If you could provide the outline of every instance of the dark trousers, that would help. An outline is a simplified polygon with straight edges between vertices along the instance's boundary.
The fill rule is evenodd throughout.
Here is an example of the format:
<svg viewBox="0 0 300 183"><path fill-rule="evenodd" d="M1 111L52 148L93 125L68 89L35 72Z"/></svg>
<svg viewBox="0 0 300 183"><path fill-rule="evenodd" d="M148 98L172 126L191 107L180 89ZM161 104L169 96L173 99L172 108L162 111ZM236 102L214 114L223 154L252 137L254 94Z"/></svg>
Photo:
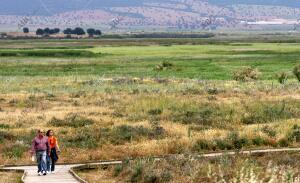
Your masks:
<svg viewBox="0 0 300 183"><path fill-rule="evenodd" d="M53 171L55 170L55 166L56 162L58 159L57 152L56 154L56 150L57 149L53 148L51 150L50 156L47 155L47 171L51 171L49 170Z"/></svg>

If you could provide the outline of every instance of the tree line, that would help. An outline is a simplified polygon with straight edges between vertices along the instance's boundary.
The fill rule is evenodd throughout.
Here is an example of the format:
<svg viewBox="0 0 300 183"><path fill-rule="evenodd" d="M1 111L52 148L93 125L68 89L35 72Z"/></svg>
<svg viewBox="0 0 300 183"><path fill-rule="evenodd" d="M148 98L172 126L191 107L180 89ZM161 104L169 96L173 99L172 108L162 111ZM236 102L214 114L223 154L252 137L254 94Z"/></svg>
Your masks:
<svg viewBox="0 0 300 183"><path fill-rule="evenodd" d="M101 36L102 34L101 30L92 28L88 28L86 31L82 28L81 27L77 27L73 29L71 28L66 28L66 29L62 31L64 35L83 35L87 34L91 37L96 36ZM43 36L48 35L52 35L60 33L61 31L59 28L53 28L53 29L46 27L48 28L41 29L43 28L38 28L36 31L36 35ZM29 33L29 28L25 27L23 29L23 33Z"/></svg>

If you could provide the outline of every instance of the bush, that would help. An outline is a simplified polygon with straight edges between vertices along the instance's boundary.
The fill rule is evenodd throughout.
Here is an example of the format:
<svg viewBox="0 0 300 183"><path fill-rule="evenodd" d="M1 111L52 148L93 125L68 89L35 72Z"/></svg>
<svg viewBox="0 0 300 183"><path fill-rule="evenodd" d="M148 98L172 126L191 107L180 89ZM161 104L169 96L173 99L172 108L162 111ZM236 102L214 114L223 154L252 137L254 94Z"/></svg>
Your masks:
<svg viewBox="0 0 300 183"><path fill-rule="evenodd" d="M293 74L295 75L299 82L300 82L300 64L296 66L295 66L293 70Z"/></svg>
<svg viewBox="0 0 300 183"><path fill-rule="evenodd" d="M210 127L225 128L229 126L233 120L234 113L233 109L229 106L224 106L219 104L213 103L207 103L200 106L191 107L187 108L187 109L181 106L179 107L174 107L173 112L170 117L172 121L176 122L180 122L186 124L192 124L201 125L206 127Z"/></svg>
<svg viewBox="0 0 300 183"><path fill-rule="evenodd" d="M299 109L298 102L291 100L292 101L261 102L257 102L248 104L244 106L247 112L242 116L241 121L244 124L254 124L272 122L282 119L290 119L299 116Z"/></svg>
<svg viewBox="0 0 300 183"><path fill-rule="evenodd" d="M16 137L9 133L10 132L0 130L0 140L1 144L4 140L14 140L15 138Z"/></svg>
<svg viewBox="0 0 300 183"><path fill-rule="evenodd" d="M102 135L103 136L104 136L112 143L117 145L122 144L126 143L124 142L129 142L133 140L137 140L141 138L142 137L150 137L152 133L153 133L151 129L146 128L142 126L132 127L133 126L124 125L120 125L122 126L118 126L111 129L103 129L101 133Z"/></svg>
<svg viewBox="0 0 300 183"><path fill-rule="evenodd" d="M228 141L220 139L216 139L214 140L215 150L217 149L224 150L231 150L232 148L232 146Z"/></svg>
<svg viewBox="0 0 300 183"><path fill-rule="evenodd" d="M0 124L0 129L9 129L10 127L10 125L4 124Z"/></svg>
<svg viewBox="0 0 300 183"><path fill-rule="evenodd" d="M267 125L263 127L261 131L270 137L276 137L276 133L277 134L275 130L271 127Z"/></svg>
<svg viewBox="0 0 300 183"><path fill-rule="evenodd" d="M113 176L116 177L123 171L123 166L121 165L116 165L114 168L113 172Z"/></svg>
<svg viewBox="0 0 300 183"><path fill-rule="evenodd" d="M144 182L147 183L154 183L159 182L159 176L153 172L147 172L147 173L144 177Z"/></svg>
<svg viewBox="0 0 300 183"><path fill-rule="evenodd" d="M154 70L160 71L169 69L173 67L174 65L171 63L167 61L163 61L161 64L155 66Z"/></svg>
<svg viewBox="0 0 300 183"><path fill-rule="evenodd" d="M281 138L280 140L279 138L278 145L281 147L288 147L289 145L290 144L288 139L286 138Z"/></svg>
<svg viewBox="0 0 300 183"><path fill-rule="evenodd" d="M289 73L283 72L279 74L278 73L277 78L279 83L281 84L285 84L288 79L289 75L287 74Z"/></svg>
<svg viewBox="0 0 300 183"><path fill-rule="evenodd" d="M252 140L251 139L253 145L258 146L264 145L265 144L265 140L261 137L259 136L254 137Z"/></svg>
<svg viewBox="0 0 300 183"><path fill-rule="evenodd" d="M90 128L85 127L87 128L83 128L76 130L76 133L71 136L67 137L68 138L62 139L66 142L63 142L63 144L70 147L85 148L86 148L90 149L98 147L100 139L100 136L98 131Z"/></svg>
<svg viewBox="0 0 300 183"><path fill-rule="evenodd" d="M173 64L167 61L163 61L161 65L165 68L173 67Z"/></svg>
<svg viewBox="0 0 300 183"><path fill-rule="evenodd" d="M148 111L148 114L153 115L158 115L162 114L162 109L156 108L158 109L152 109Z"/></svg>
<svg viewBox="0 0 300 183"><path fill-rule="evenodd" d="M161 178L162 182L170 182L173 178L173 177L170 171L166 170L164 170L161 174Z"/></svg>
<svg viewBox="0 0 300 183"><path fill-rule="evenodd" d="M203 151L204 150L211 150L211 148L210 144L207 140L201 139L200 139L196 141L192 148L194 151L199 152Z"/></svg>
<svg viewBox="0 0 300 183"><path fill-rule="evenodd" d="M5 156L11 159L19 159L24 155L22 154L28 150L28 149L29 148L22 144L15 144L13 145L9 145L5 147L3 151Z"/></svg>
<svg viewBox="0 0 300 183"><path fill-rule="evenodd" d="M248 82L246 81L258 80L261 75L261 74L258 69L255 69L250 67L246 67L244 68L234 72L233 77L234 80L239 81Z"/></svg>
<svg viewBox="0 0 300 183"><path fill-rule="evenodd" d="M142 178L143 170L143 164L141 162L137 162L136 166L133 168L133 173L131 177L131 182L140 182L141 178Z"/></svg>
<svg viewBox="0 0 300 183"><path fill-rule="evenodd" d="M86 126L94 124L94 122L93 120L82 117L76 114L71 113L66 116L65 119L61 120L54 117L48 122L49 125L59 127L70 127L77 128Z"/></svg>
<svg viewBox="0 0 300 183"><path fill-rule="evenodd" d="M294 125L291 131L291 133L290 131L287 135L287 139L292 142L300 142L300 126L296 125Z"/></svg>
<svg viewBox="0 0 300 183"><path fill-rule="evenodd" d="M233 148L236 149L241 149L246 146L249 145L249 142L247 138L245 137L240 137L238 133L236 132L232 132L228 134L227 138L229 142L231 142Z"/></svg>

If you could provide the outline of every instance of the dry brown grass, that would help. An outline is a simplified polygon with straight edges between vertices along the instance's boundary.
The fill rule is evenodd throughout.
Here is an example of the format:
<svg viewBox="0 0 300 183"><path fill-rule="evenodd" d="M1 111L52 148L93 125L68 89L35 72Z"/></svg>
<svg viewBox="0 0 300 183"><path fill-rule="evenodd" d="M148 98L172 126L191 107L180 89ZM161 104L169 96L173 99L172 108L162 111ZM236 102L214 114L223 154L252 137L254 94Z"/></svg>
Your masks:
<svg viewBox="0 0 300 183"><path fill-rule="evenodd" d="M25 151L20 157L8 158L4 151L7 146L22 142L29 150L30 140L33 136L32 131L39 128L52 129L57 133L63 151L59 162L78 162L105 159L122 159L128 157L136 157L183 153L190 153L194 143L199 139L212 140L216 138L225 138L234 129L242 135L250 139L258 135L267 137L261 130L266 124L259 124L245 125L235 121L226 128L211 127L207 128L197 124L188 124L171 121L174 114L173 107L179 107L178 111L183 110L189 110L193 107L201 106L203 103L238 106L244 103L258 100L269 101L275 101L292 99L296 100L300 98L300 92L298 88L290 89L281 88L261 89L250 82L248 87L254 87L250 92L245 85L229 81L221 84L207 84L203 87L189 80L177 81L168 85L158 84L153 80L145 80L139 93L134 93L126 88L121 89L107 80L103 87L110 88L109 92L105 90L93 91L78 87L78 83L83 82L66 79L62 80L57 79L58 86L64 82L77 90L54 92L30 92L26 90L28 82L18 86L19 88L14 92L0 92L0 124L9 125L9 129L0 129L14 136L13 140L8 140L0 144L0 164L15 163L30 163L30 158ZM83 148L65 143L68 139L76 138L76 134L80 131L87 132L81 128L50 126L48 122L54 117L63 120L70 114L76 114L95 122L87 128L96 133L102 134L97 130L105 128L112 128L124 125L136 127L141 126L151 130L154 121L164 129L166 134L163 138L155 139L144 137L117 145L97 139L99 146L91 148ZM280 119L269 124L277 133L275 141L285 136L295 124L299 123L299 118L293 119ZM193 84L198 92L185 93L185 83ZM148 114L150 109L163 108L162 113L156 116ZM205 88L211 88L212 85L222 92L215 94L209 94ZM141 92L145 89L149 90L154 86L160 90L156 92ZM174 91L167 93L173 87ZM42 83L36 85L42 87ZM45 79L44 85L48 83Z"/></svg>
<svg viewBox="0 0 300 183"><path fill-rule="evenodd" d="M211 158L199 158L191 156L176 156L158 160L151 158L138 159L130 161L124 161L122 165L118 165L105 167L94 167L94 169L78 171L79 175L84 179L91 183L95 183L104 180L107 182L144 182L142 183L154 182L158 183L163 182L186 183L191 182L195 183L202 182L212 183L221 182L225 183L242 182L260 183L261 182L280 182L284 183L295 182L299 182L300 171L298 166L299 158L299 153L283 153L275 153L251 155L230 156L226 156Z"/></svg>
<svg viewBox="0 0 300 183"><path fill-rule="evenodd" d="M12 172L1 172L0 170L0 182L3 183L21 183L21 181L22 173Z"/></svg>

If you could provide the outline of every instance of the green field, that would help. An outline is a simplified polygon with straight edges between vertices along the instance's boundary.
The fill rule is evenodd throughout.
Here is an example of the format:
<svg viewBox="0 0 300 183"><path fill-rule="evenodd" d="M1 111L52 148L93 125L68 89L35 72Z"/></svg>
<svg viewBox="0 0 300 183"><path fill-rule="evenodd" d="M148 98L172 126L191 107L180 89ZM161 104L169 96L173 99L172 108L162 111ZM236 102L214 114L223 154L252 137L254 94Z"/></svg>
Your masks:
<svg viewBox="0 0 300 183"><path fill-rule="evenodd" d="M74 47L58 46L54 47L55 43L48 42L44 44L39 43L38 47L28 48L0 48L0 76L51 76L94 75L108 77L140 77L185 78L212 80L231 80L233 72L244 66L248 66L259 69L262 73L261 80L274 80L277 73L285 71L290 71L299 62L300 44L294 43L251 43L247 44L243 43L222 44L176 45L120 46L109 46L104 45L82 46L75 45ZM155 67L164 62L170 63L174 66L161 70L156 70Z"/></svg>

